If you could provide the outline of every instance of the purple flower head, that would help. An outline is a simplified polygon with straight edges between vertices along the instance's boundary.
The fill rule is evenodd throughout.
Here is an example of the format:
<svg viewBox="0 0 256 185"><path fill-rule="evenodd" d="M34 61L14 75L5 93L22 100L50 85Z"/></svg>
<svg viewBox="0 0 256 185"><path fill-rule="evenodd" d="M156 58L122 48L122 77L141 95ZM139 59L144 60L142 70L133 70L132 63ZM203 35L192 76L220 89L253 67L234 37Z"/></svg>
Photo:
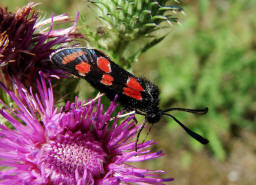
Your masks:
<svg viewBox="0 0 256 185"><path fill-rule="evenodd" d="M135 152L135 143L134 139L140 125L136 125L133 115L120 122L117 117L114 120L112 114L117 105L113 102L104 113L100 99L96 105L93 100L85 106L83 102L76 100L72 103L69 102L59 109L54 108L53 90L50 82L48 79L48 86L41 73L41 80L37 80L37 93L32 93L32 88L28 91L19 82L14 89L17 93L7 90L1 83L0 85L9 95L17 105L17 108L11 109L1 101L1 103L4 108L0 110L0 114L11 124L14 129L10 129L2 124L0 126L0 165L8 167L0 172L0 184L31 184L72 185L76 184L80 185L91 184L100 185L132 184L163 184L164 182L173 180L172 178L166 179L160 178L159 174L164 172L160 170L152 170L137 168L128 163L133 162L137 162L157 158L164 155L160 152L151 153L149 148L154 144L151 140L138 144L138 148Z"/></svg>
<svg viewBox="0 0 256 185"><path fill-rule="evenodd" d="M19 9L14 13L8 12L7 8L3 9L0 5L0 68L1 82L5 84L10 89L13 87L11 82L13 78L21 81L27 88L34 84L34 79L36 79L39 70L43 71L47 76L52 75L58 75L61 73L56 70L48 58L53 49L54 46L72 41L78 35L74 33L75 31L78 16L73 26L65 29L61 29L53 30L53 24L57 22L61 24L66 24L70 21L67 15L52 16L51 18L44 20L39 20L39 12L34 7L39 4L30 2L24 7Z"/></svg>

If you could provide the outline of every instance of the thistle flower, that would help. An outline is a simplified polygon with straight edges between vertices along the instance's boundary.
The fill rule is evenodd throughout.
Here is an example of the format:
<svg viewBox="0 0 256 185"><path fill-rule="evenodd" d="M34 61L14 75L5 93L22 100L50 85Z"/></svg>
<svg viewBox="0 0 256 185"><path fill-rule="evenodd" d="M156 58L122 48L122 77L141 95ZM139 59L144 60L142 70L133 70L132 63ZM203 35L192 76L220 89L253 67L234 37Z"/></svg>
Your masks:
<svg viewBox="0 0 256 185"><path fill-rule="evenodd" d="M75 21L73 26L65 29L53 30L53 25L55 22L64 23L70 22L67 15L52 16L51 18L39 21L39 11L35 10L35 6L39 3L29 3L24 7L19 9L14 13L8 12L8 9L0 7L0 63L1 81L9 88L11 88L11 79L21 80L27 87L31 86L36 78L39 70L43 71L47 75L60 75L59 71L55 70L48 58L53 49L54 46L72 41L72 38L78 36L74 34L77 21Z"/></svg>
<svg viewBox="0 0 256 185"><path fill-rule="evenodd" d="M150 153L149 147L154 144L151 140L138 144L137 153L134 148L135 144L133 140L140 125L136 125L132 115L119 124L117 117L113 122L109 121L116 106L114 101L104 113L102 104L98 101L97 106L93 101L84 107L84 102L78 101L71 103L66 103L66 105L58 110L54 107L54 101L51 83L47 84L41 74L41 81L37 80L38 94L33 94L32 90L28 91L19 84L15 88L17 95L6 89L1 83L1 86L9 95L17 105L17 109L11 109L1 101L5 108L0 110L1 115L13 125L14 131L1 124L0 137L0 165L10 167L7 169L0 171L0 184L49 184L53 185L61 184L65 185L72 184L96 184L100 185L113 184L127 184L131 183L140 184L162 184L173 179L163 179L159 177L159 173L164 173L160 170L150 170L133 167L129 162L137 162L157 158L163 155L161 152ZM112 126L108 127L111 122Z"/></svg>

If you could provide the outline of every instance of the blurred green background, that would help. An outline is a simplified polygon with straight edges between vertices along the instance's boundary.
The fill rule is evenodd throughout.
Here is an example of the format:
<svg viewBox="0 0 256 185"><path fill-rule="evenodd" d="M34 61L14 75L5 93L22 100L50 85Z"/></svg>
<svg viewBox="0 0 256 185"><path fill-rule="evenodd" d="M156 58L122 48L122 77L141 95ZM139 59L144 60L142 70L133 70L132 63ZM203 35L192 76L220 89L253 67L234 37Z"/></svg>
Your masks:
<svg viewBox="0 0 256 185"><path fill-rule="evenodd" d="M169 184L190 185L252 185L256 183L256 126L255 122L256 104L256 15L256 0L187 0L182 5L186 14L179 17L180 24L173 25L169 30L168 36L156 45L142 54L132 65L131 71L138 76L144 76L159 85L161 92L160 101L160 107L164 108L171 107L184 107L195 108L209 106L209 111L208 115L201 116L179 113L172 114L193 130L201 134L210 140L210 145L202 146L190 138L176 123L169 119L164 119L154 126L148 137L158 142L153 150L162 150L166 155L160 159L144 162L140 165L153 169L161 169L167 172L163 177L174 177L175 181ZM79 10L81 14L79 25L81 30L85 29L83 21L96 28L102 26L96 19L94 7L88 1L74 0L61 0L57 1L43 0L38 8L45 17L49 17L52 13L57 14L67 13L73 18ZM73 93L65 91L72 85L77 85L76 92L81 98L89 98L94 91L84 80L70 79L62 83L62 90L68 94L67 98L73 98ZM0 3L13 11L18 7L24 6L28 1L20 0L5 0ZM104 51L116 58L112 52ZM98 45L88 42L93 47Z"/></svg>

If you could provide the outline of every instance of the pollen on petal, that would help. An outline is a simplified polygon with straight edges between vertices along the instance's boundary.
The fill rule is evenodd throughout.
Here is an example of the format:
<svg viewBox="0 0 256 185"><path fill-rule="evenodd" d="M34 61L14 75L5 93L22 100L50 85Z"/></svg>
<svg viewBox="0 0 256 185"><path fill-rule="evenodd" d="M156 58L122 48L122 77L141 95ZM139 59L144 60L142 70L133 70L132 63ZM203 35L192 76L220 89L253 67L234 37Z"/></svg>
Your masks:
<svg viewBox="0 0 256 185"><path fill-rule="evenodd" d="M40 157L40 161L44 168L42 169L44 173L51 171L51 175L49 177L53 182L57 180L54 174L59 174L59 178L60 182L71 182L75 183L76 180L73 174L78 173L79 176L83 176L85 171L90 174L84 174L90 176L97 177L105 173L104 164L106 159L105 158L107 155L103 149L100 143L94 140L94 138L87 134L84 134L80 132L74 133L69 132L63 137L58 138L55 142L51 142L44 145L41 149Z"/></svg>

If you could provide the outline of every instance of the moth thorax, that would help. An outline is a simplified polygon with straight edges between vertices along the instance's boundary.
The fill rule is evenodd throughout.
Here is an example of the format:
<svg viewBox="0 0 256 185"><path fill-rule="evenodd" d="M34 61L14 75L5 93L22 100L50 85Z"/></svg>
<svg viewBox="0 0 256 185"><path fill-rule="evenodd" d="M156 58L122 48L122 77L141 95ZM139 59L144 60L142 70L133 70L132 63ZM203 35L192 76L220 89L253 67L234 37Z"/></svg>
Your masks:
<svg viewBox="0 0 256 185"><path fill-rule="evenodd" d="M151 111L146 113L146 119L149 123L153 124L157 122L161 119L162 115L162 113L159 109L155 109L157 110Z"/></svg>

